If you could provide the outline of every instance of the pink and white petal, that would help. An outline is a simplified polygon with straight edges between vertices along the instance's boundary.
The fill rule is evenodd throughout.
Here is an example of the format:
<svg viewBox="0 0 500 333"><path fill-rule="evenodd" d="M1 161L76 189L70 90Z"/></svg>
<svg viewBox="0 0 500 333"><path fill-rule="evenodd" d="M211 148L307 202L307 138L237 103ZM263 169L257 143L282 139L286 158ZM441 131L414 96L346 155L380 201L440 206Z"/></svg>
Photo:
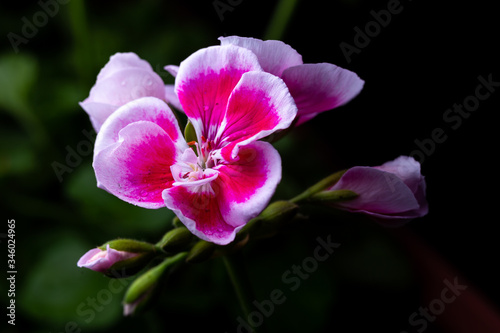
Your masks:
<svg viewBox="0 0 500 333"><path fill-rule="evenodd" d="M281 179L281 159L279 154L275 148L268 142L256 141L240 148L236 161L229 164L217 166L215 169L219 171L219 176L213 183L212 187L217 195L220 210L222 215L227 223L235 227L243 226L251 219L257 216L266 207L274 193Z"/></svg>
<svg viewBox="0 0 500 333"><path fill-rule="evenodd" d="M95 248L88 251L78 260L77 265L79 267L85 267L90 268L94 266L98 260L98 259L95 258L103 258L107 255L106 251L104 251L98 248Z"/></svg>
<svg viewBox="0 0 500 333"><path fill-rule="evenodd" d="M426 197L426 186L425 177L421 175L421 168L420 163L416 161L413 157L405 156L400 156L394 160L387 162L380 166L374 168L384 171L393 173L404 182L413 193L420 207L412 213L417 217L423 216L428 213L428 203Z"/></svg>
<svg viewBox="0 0 500 333"><path fill-rule="evenodd" d="M235 88L229 99L226 115L219 129L215 143L216 147L222 147L227 144L232 144L222 148L222 154L228 156L230 150L232 159L237 155L237 150L233 150L236 144L240 146L264 137L277 130L288 128L293 121L297 113L297 108L294 101L282 79L269 73L254 71L243 74L240 81Z"/></svg>
<svg viewBox="0 0 500 333"><path fill-rule="evenodd" d="M212 189L210 184L205 184L201 186L177 186L166 189L163 193L163 197L166 207L172 210L178 217L181 221L193 234L201 239L221 245L227 244L234 240L236 232L244 226L235 227L228 224L222 215L219 206L219 202L217 199L217 195Z"/></svg>
<svg viewBox="0 0 500 333"><path fill-rule="evenodd" d="M119 106L123 105L130 101L143 97L149 96L156 97L160 99L164 99L164 84L160 76L151 70L146 70L142 68L128 68L113 73L102 79L98 80L91 90L88 99L90 101L97 102Z"/></svg>
<svg viewBox="0 0 500 333"><path fill-rule="evenodd" d="M79 103L82 108L86 111L89 116L93 126L96 132L99 132L101 127L104 122L112 113L118 109L118 106L96 102L92 102L85 100Z"/></svg>
<svg viewBox="0 0 500 333"><path fill-rule="evenodd" d="M178 151L173 141L163 128L150 121L138 121L129 124L119 130L118 139L114 143L99 151L94 157L93 165L99 186L123 200L132 204L147 208L159 208L165 206L162 196L162 192L171 186L174 181L170 169L183 152Z"/></svg>
<svg viewBox="0 0 500 333"><path fill-rule="evenodd" d="M230 36L228 37L218 37L222 45L234 45L246 48L250 50L257 55L258 60L264 71L268 72L277 76L281 76L284 70L290 67L303 64L302 57L295 49L281 41L275 40L271 40L263 41L259 39L244 37Z"/></svg>
<svg viewBox="0 0 500 333"><path fill-rule="evenodd" d="M106 78L110 76L118 71L125 69L133 68L154 71L148 62L138 57L137 54L130 52L127 53L117 53L111 56L107 64L102 68L97 77L97 80L101 80Z"/></svg>
<svg viewBox="0 0 500 333"><path fill-rule="evenodd" d="M166 85L165 88L165 101L176 109L180 111L183 111L182 106L175 92L175 86L173 85Z"/></svg>
<svg viewBox="0 0 500 333"><path fill-rule="evenodd" d="M420 163L416 161L413 157L407 156L400 156L392 161L387 162L382 165L374 168L384 171L392 173L396 175L403 180L404 183L415 193L420 185L422 180Z"/></svg>
<svg viewBox="0 0 500 333"><path fill-rule="evenodd" d="M330 190L344 189L356 192L359 196L354 199L338 203L337 205L352 211L363 211L387 215L395 215L418 209L419 205L413 193L403 181L394 174L386 172L370 167L353 167L347 171L335 185Z"/></svg>
<svg viewBox="0 0 500 333"><path fill-rule="evenodd" d="M214 140L217 129L225 115L228 98L241 77L246 72L261 69L256 56L250 50L231 45L225 46L214 46L199 50L191 55L180 64L175 83L175 90L184 111L191 121L199 138L203 136L209 140Z"/></svg>
<svg viewBox="0 0 500 333"><path fill-rule="evenodd" d="M179 150L183 151L188 148L178 124L177 119L166 103L159 99L152 97L144 97L128 103L121 107L111 114L103 124L96 138L94 152L94 156L107 147L116 143L119 139L119 133L123 128L132 123L139 121L148 121L158 125L168 134Z"/></svg>
<svg viewBox="0 0 500 333"><path fill-rule="evenodd" d="M168 65L163 68L168 72L174 77L176 77L178 73L179 69L179 66L173 65Z"/></svg>
<svg viewBox="0 0 500 333"><path fill-rule="evenodd" d="M299 109L298 114L299 117L310 114L317 113L332 109L342 105L348 102L361 92L365 81L360 79L356 73L350 71L329 63L320 63L318 64L306 64L289 68L284 71L282 77L289 89Z"/></svg>

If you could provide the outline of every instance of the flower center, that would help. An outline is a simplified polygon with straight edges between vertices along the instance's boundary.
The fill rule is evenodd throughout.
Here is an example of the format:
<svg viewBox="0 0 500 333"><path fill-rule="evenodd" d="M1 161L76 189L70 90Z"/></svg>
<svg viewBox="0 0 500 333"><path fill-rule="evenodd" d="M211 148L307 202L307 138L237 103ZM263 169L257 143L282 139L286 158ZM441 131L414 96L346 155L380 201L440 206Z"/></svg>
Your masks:
<svg viewBox="0 0 500 333"><path fill-rule="evenodd" d="M171 167L172 174L175 181L174 185L196 185L209 182L217 177L218 171L213 169L215 167L219 164L219 158L216 157L217 153L217 150L213 150L213 143L202 137L200 143L194 141L187 144L191 147L185 151L177 164Z"/></svg>

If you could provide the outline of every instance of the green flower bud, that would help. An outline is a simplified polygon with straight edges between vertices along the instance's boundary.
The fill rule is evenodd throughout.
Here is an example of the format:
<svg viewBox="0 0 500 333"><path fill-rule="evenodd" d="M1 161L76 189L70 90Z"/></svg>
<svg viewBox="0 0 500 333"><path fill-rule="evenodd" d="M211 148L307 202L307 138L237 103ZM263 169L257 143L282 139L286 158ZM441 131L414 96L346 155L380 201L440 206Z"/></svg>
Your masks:
<svg viewBox="0 0 500 333"><path fill-rule="evenodd" d="M186 261L189 263L197 263L202 262L210 258L214 252L217 247L218 246L213 243L202 240L200 240L192 247L187 256Z"/></svg>
<svg viewBox="0 0 500 333"><path fill-rule="evenodd" d="M192 241L194 237L192 233L188 229L184 227L180 227L171 230L164 235L161 241L160 241L155 245L167 252L178 252L186 248Z"/></svg>
<svg viewBox="0 0 500 333"><path fill-rule="evenodd" d="M172 224L174 228L186 227L184 225L176 215L172 220Z"/></svg>
<svg viewBox="0 0 500 333"><path fill-rule="evenodd" d="M132 253L136 253L155 252L156 250L155 245L145 242L135 240L131 239L118 239L112 240L107 242L98 248L105 250L108 244L110 248L119 251L123 251Z"/></svg>
<svg viewBox="0 0 500 333"><path fill-rule="evenodd" d="M143 308L148 304L152 297L158 289L163 279L169 271L170 271L178 264L186 258L187 254L185 251L167 259L158 265L150 269L135 280L130 286L125 294L123 303L124 307L124 315L126 316L131 315Z"/></svg>
<svg viewBox="0 0 500 333"><path fill-rule="evenodd" d="M274 234L287 223L293 219L297 213L299 206L288 201L277 201L272 203L257 217L249 222L240 232L244 236L247 232L252 237L263 237L270 236Z"/></svg>
<svg viewBox="0 0 500 333"><path fill-rule="evenodd" d="M184 130L184 135L185 139L188 144L191 142L197 142L197 136L194 127L190 121L188 121ZM196 150L195 151L196 153Z"/></svg>

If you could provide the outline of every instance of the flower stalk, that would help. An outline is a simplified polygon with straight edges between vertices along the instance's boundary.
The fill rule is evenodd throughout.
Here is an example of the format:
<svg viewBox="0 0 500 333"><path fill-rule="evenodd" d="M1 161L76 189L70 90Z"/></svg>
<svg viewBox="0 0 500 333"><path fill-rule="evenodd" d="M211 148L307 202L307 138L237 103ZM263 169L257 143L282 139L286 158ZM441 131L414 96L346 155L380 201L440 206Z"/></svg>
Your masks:
<svg viewBox="0 0 500 333"><path fill-rule="evenodd" d="M248 278L248 275L245 269L244 264L244 260L242 256L240 251L233 253L224 255L223 259L225 267L232 284L234 290L238 299L244 318L248 318L250 314L251 310L251 301L254 299L252 287ZM252 333L257 333L254 329Z"/></svg>
<svg viewBox="0 0 500 333"><path fill-rule="evenodd" d="M134 314L140 309L146 306L167 273L173 269L178 264L184 261L187 255L187 252L182 252L172 257L166 258L163 262L147 271L133 282L125 294L123 303L124 305L124 315L126 316Z"/></svg>
<svg viewBox="0 0 500 333"><path fill-rule="evenodd" d="M323 179L314 185L310 187L300 194L293 198L288 201L298 204L310 198L314 195L332 186L338 182L342 176L348 169L345 169L334 173Z"/></svg>

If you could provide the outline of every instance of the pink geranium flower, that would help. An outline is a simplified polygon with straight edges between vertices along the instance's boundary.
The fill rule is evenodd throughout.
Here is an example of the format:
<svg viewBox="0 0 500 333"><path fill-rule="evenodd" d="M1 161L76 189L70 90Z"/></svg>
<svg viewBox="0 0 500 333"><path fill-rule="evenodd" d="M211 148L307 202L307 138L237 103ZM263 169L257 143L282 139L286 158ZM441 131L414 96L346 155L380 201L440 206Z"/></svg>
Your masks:
<svg viewBox="0 0 500 333"><path fill-rule="evenodd" d="M355 192L359 195L355 199L335 203L336 207L344 210L366 214L387 225L392 225L426 215L428 211L428 205L425 194L426 186L425 178L420 174L420 164L411 157L401 156L396 159L377 167L364 167L358 166L349 169L334 186L328 190L350 190Z"/></svg>
<svg viewBox="0 0 500 333"><path fill-rule="evenodd" d="M297 105L298 111L296 124L299 125L311 119L320 113L344 105L358 95L364 86L364 81L360 79L356 73L350 71L329 63L304 64L301 55L290 46L280 41L274 40L263 41L258 39L234 36L220 37L221 45L235 45L249 49L256 54L264 71L268 72L282 78L286 84Z"/></svg>
<svg viewBox="0 0 500 333"><path fill-rule="evenodd" d="M165 102L155 97L146 97L129 102L117 110L104 122L96 139L93 165L99 186L125 201L146 208L166 207L173 210L190 231L200 238L219 244L227 244L233 240L237 231L265 208L281 178L281 160L277 151L268 143L257 140L277 131L289 127L296 115L297 108L283 80L263 71L255 54L247 49L232 45L210 47L197 51L180 64L175 83L175 90L183 110L196 130L197 142L186 143L174 115Z"/></svg>
<svg viewBox="0 0 500 333"><path fill-rule="evenodd" d="M99 272L104 273L108 272L111 267L115 264L131 258L135 257L139 255L139 253L133 253L124 251L120 251L110 248L109 243L106 247L106 250L102 250L98 248L91 249L80 258L77 264L78 267L83 267Z"/></svg>
<svg viewBox="0 0 500 333"><path fill-rule="evenodd" d="M89 95L80 105L89 115L94 128L98 132L106 119L121 106L133 100L147 96L151 96L166 100L166 94L173 89L165 86L159 75L155 73L149 63L141 59L134 53L117 53L111 56L109 62L102 68L97 77L96 83L91 90ZM172 98L171 94L168 95Z"/></svg>

